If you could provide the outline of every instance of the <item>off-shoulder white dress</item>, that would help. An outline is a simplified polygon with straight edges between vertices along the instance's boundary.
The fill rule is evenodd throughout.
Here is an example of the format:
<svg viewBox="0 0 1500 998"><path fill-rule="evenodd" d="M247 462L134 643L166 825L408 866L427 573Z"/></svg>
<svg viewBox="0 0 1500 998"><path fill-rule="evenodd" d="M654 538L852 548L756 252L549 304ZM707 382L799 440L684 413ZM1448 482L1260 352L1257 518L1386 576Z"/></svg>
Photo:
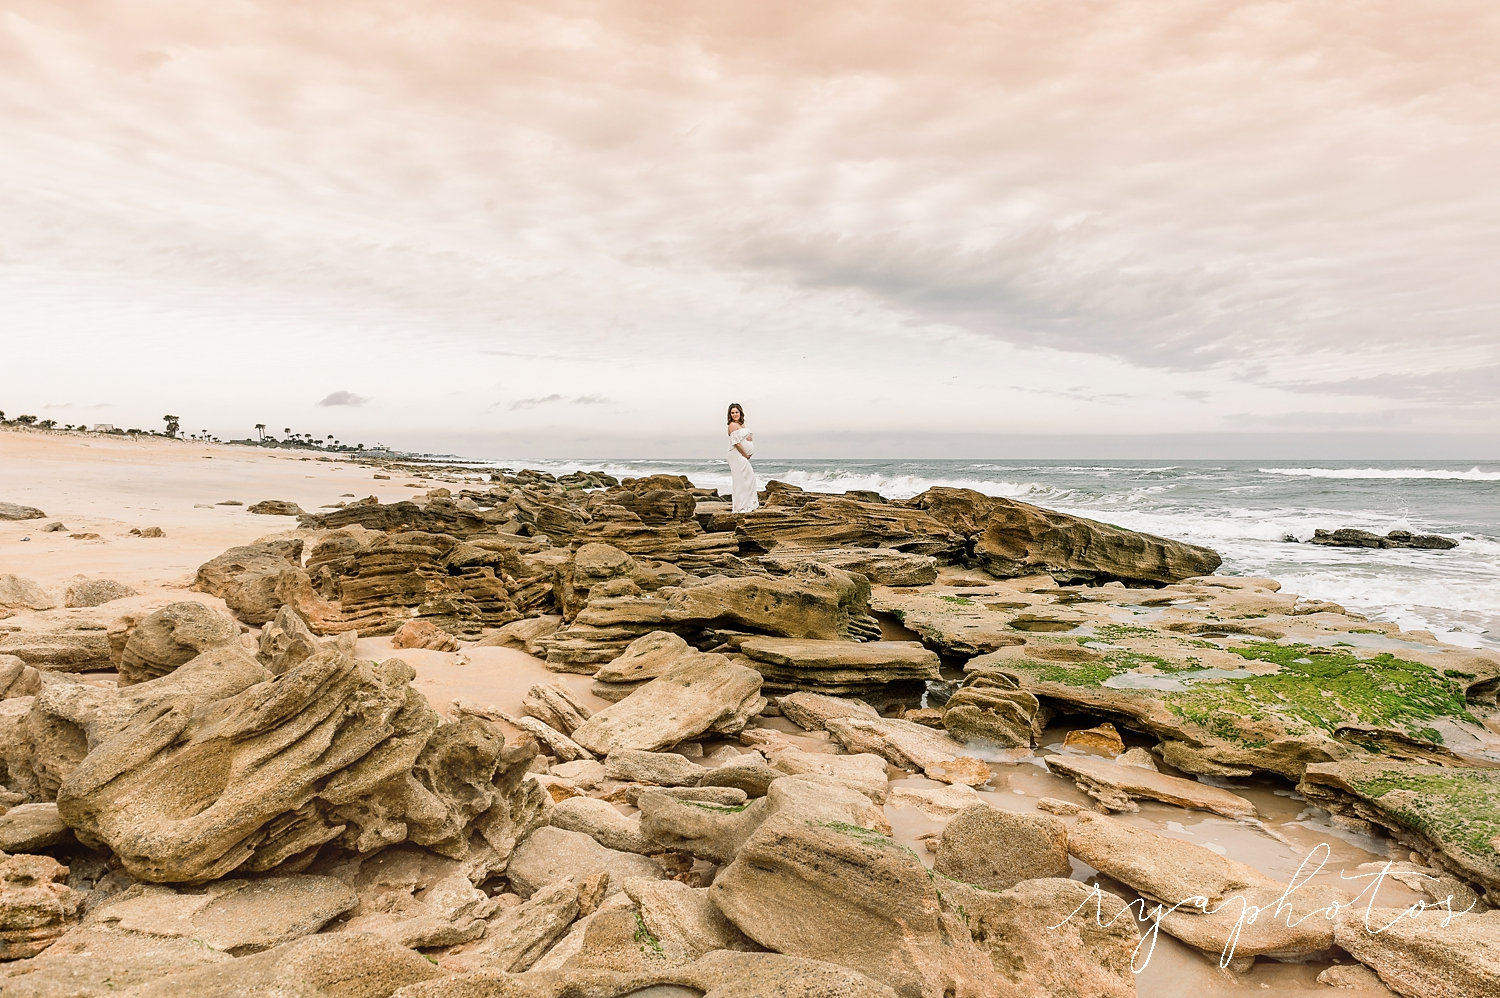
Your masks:
<svg viewBox="0 0 1500 998"><path fill-rule="evenodd" d="M735 445L742 445L747 452L754 454L753 434L744 427L729 434L728 460L732 479L732 511L736 513L750 512L758 508L758 484L751 462Z"/></svg>

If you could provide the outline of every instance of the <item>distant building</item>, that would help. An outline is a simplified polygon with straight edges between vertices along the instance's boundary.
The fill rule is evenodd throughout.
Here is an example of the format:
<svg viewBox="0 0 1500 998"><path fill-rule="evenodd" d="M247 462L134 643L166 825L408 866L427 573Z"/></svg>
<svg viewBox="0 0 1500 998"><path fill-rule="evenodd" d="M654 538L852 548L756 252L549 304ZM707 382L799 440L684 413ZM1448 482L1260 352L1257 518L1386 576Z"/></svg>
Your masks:
<svg viewBox="0 0 1500 998"><path fill-rule="evenodd" d="M111 433L115 432L115 428L112 424L104 423L95 423L92 428L92 432L101 433Z"/></svg>

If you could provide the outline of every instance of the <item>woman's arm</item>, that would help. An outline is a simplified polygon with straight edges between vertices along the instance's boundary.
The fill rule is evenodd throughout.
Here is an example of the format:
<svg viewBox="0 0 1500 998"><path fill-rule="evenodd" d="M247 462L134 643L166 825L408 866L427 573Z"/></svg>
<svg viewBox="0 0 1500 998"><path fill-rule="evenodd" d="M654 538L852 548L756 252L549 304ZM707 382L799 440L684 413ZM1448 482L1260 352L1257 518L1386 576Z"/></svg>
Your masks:
<svg viewBox="0 0 1500 998"><path fill-rule="evenodd" d="M735 449L744 457L748 460L753 456L753 434L747 434L744 440L752 442L751 449L747 450L744 443L734 443Z"/></svg>

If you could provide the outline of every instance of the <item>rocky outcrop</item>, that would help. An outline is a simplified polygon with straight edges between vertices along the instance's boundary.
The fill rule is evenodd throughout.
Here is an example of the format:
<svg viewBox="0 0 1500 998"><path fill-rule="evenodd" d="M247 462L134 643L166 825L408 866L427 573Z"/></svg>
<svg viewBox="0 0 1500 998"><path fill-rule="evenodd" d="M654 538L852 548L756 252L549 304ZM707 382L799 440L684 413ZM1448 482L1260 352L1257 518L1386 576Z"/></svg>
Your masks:
<svg viewBox="0 0 1500 998"><path fill-rule="evenodd" d="M25 520L46 518L46 514L42 510L32 507L6 502L0 502L0 520Z"/></svg>
<svg viewBox="0 0 1500 998"><path fill-rule="evenodd" d="M1046 814L1002 811L986 804L975 804L958 812L943 829L933 866L934 871L956 880L989 890L1005 890L1023 881L1041 877L1067 877L1071 873L1066 827L1062 820Z"/></svg>
<svg viewBox="0 0 1500 998"><path fill-rule="evenodd" d="M263 872L307 859L327 842L360 854L407 839L448 855L466 856L475 826L493 843L505 838L522 773L533 749L506 750L499 729L469 714L444 724L409 683L414 673L399 659L376 664L355 660L345 648L333 645L278 676L221 699L197 703L175 699L128 715L98 740L62 780L57 792L59 813L82 840L111 849L134 878L154 882L204 882L234 871Z"/></svg>
<svg viewBox="0 0 1500 998"><path fill-rule="evenodd" d="M964 549L963 538L917 507L805 492L783 485L775 496L755 512L738 516L735 529L743 547L776 553L787 547L817 550L852 548L882 548L950 560Z"/></svg>
<svg viewBox="0 0 1500 998"><path fill-rule="evenodd" d="M986 571L1000 578L1045 573L1064 583L1120 581L1132 583L1169 584L1189 577L1210 575L1222 564L1219 555L1210 549L1138 532L1013 501L999 500L993 507L973 550L976 562Z"/></svg>
<svg viewBox="0 0 1500 998"><path fill-rule="evenodd" d="M1500 769L1429 765L1400 760L1368 757L1310 765L1297 788L1308 800L1337 813L1378 826L1430 858L1442 868L1468 882L1480 885L1492 895L1500 889L1500 808Z"/></svg>
<svg viewBox="0 0 1500 998"><path fill-rule="evenodd" d="M660 677L649 682L619 702L595 714L573 732L573 740L590 751L605 756L618 749L659 750L708 732L731 734L743 729L749 719L761 711L766 703L759 693L762 677L755 671L732 663L722 655L696 653Z"/></svg>
<svg viewBox="0 0 1500 998"><path fill-rule="evenodd" d="M1357 528L1340 528L1334 530L1318 529L1306 543L1319 545L1376 549L1414 549L1449 550L1458 546L1458 540L1444 536L1416 534L1405 530L1393 530L1383 536Z"/></svg>

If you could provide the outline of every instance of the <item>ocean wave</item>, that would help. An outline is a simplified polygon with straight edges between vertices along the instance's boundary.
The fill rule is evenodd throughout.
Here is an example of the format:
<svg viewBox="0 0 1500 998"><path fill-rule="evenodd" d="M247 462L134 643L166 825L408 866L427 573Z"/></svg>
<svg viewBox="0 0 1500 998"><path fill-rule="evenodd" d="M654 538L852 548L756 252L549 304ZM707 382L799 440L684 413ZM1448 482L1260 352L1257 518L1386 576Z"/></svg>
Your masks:
<svg viewBox="0 0 1500 998"><path fill-rule="evenodd" d="M1393 469L1381 468L1257 468L1259 473L1294 477L1341 479L1492 481L1500 481L1500 471L1484 471L1476 466L1466 471L1416 468Z"/></svg>

